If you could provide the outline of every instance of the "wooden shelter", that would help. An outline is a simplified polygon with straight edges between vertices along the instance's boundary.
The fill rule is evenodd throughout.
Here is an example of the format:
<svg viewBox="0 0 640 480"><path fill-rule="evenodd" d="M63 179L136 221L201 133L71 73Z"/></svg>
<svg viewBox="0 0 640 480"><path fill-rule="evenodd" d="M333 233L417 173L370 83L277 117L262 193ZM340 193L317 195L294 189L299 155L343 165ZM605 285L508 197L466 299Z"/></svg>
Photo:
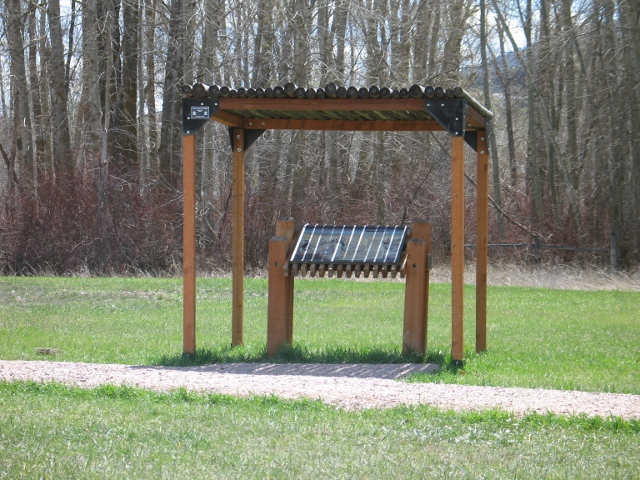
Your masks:
<svg viewBox="0 0 640 480"><path fill-rule="evenodd" d="M488 145L485 129L493 114L462 88L447 89L416 85L398 90L384 87L338 87L333 83L318 89L298 87L290 83L272 88L230 88L198 84L183 87L183 170L184 226L183 265L184 269L183 330L183 352L189 356L196 353L196 242L195 238L196 202L196 132L211 119L228 126L233 153L232 345L243 344L244 216L244 175L245 151L268 129L367 131L447 131L451 138L452 186L452 220L451 243L452 273L452 358L454 362L463 362L464 214L464 146L465 142L476 152L477 178L476 351L486 350L486 300L488 232Z"/></svg>

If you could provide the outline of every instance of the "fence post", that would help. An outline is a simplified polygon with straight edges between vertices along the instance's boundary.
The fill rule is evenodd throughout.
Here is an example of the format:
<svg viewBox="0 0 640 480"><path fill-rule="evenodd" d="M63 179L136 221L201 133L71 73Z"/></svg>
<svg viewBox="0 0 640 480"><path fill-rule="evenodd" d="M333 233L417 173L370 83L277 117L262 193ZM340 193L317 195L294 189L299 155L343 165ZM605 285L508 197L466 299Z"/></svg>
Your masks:
<svg viewBox="0 0 640 480"><path fill-rule="evenodd" d="M540 244L540 239L538 235L533 236L534 244L534 249L535 263L540 265L541 261Z"/></svg>
<svg viewBox="0 0 640 480"><path fill-rule="evenodd" d="M616 237L615 233L612 232L610 238L610 266L612 270L616 270L617 268L617 246Z"/></svg>

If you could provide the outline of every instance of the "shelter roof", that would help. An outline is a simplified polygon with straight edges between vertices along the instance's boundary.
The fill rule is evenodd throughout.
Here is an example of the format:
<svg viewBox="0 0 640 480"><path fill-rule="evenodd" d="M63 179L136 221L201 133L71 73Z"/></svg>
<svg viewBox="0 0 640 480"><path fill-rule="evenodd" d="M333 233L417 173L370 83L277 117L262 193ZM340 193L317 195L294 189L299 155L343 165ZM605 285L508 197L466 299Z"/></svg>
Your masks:
<svg viewBox="0 0 640 480"><path fill-rule="evenodd" d="M229 127L260 130L275 129L375 131L447 131L452 135L466 137L466 132L484 130L487 122L493 117L492 113L462 87L448 88L414 85L407 88L395 89L384 87L338 87L333 82L319 89L299 87L291 83L280 86L261 88L235 88L197 83L183 86L183 122L185 134L192 133L210 118Z"/></svg>

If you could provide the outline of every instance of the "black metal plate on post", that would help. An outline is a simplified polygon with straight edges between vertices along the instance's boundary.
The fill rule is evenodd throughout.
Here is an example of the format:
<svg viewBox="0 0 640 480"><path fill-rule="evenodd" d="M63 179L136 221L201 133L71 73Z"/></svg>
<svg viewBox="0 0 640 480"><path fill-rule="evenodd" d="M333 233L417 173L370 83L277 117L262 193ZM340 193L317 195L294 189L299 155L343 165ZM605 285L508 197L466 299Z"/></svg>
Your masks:
<svg viewBox="0 0 640 480"><path fill-rule="evenodd" d="M465 132L464 137L465 142L476 152L477 152L477 131L473 130L474 131L469 131Z"/></svg>
<svg viewBox="0 0 640 480"><path fill-rule="evenodd" d="M245 129L244 132L244 150L247 151L252 144L267 130L264 129ZM228 127L230 138L231 146L233 149L233 131L239 127Z"/></svg>
<svg viewBox="0 0 640 480"><path fill-rule="evenodd" d="M452 136L464 136L466 123L467 109L468 105L466 99L460 98L445 98L443 99L426 99L425 104L426 111Z"/></svg>
<svg viewBox="0 0 640 480"><path fill-rule="evenodd" d="M218 100L211 98L183 98L183 135L190 135L195 133L203 126L204 126L218 109Z"/></svg>

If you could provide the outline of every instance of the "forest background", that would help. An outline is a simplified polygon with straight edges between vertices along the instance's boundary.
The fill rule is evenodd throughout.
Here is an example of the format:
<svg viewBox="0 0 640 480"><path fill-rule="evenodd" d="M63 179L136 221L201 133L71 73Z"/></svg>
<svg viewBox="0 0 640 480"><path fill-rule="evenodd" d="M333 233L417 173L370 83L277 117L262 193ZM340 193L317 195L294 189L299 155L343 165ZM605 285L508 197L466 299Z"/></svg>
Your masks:
<svg viewBox="0 0 640 480"><path fill-rule="evenodd" d="M605 248L615 235L619 266L632 267L640 262L640 9L638 0L267 0L69 0L2 0L0 7L0 211L0 273L109 274L177 272L181 261L181 86L198 82L235 87L268 87L292 82L305 87L322 87L327 84L408 88L411 84L464 87L495 113L489 129L492 198L490 243L531 242L534 234L547 243ZM433 222L435 252L446 257L450 240L450 155L447 134L269 131L248 150L246 189L246 261L249 268L263 268L277 217L322 223L405 224L420 217ZM198 239L200 269L228 270L231 248L231 149L225 128L210 121L198 138ZM467 243L474 243L474 161L467 162ZM562 260L594 260L564 250ZM491 251L491 256L516 259L523 254Z"/></svg>

